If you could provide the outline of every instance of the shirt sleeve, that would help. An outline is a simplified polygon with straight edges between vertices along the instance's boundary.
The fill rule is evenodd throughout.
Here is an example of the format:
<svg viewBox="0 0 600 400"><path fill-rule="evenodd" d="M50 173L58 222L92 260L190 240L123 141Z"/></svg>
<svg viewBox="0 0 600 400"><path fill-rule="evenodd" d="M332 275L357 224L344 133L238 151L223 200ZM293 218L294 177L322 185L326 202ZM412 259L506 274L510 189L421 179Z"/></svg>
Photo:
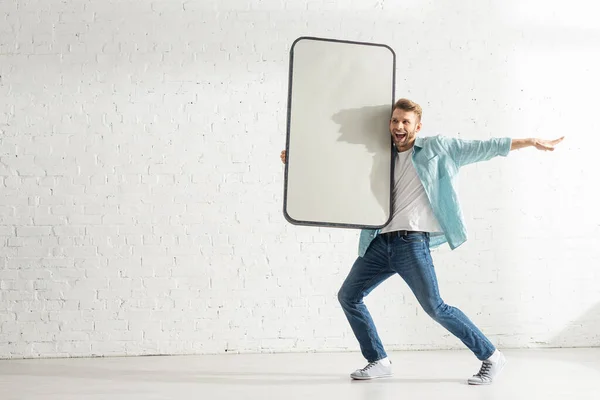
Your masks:
<svg viewBox="0 0 600 400"><path fill-rule="evenodd" d="M465 140L453 138L447 138L448 142L448 154L455 160L456 164L460 167L473 163L489 160L497 156L506 156L509 154L512 142L512 138L494 138L487 140Z"/></svg>

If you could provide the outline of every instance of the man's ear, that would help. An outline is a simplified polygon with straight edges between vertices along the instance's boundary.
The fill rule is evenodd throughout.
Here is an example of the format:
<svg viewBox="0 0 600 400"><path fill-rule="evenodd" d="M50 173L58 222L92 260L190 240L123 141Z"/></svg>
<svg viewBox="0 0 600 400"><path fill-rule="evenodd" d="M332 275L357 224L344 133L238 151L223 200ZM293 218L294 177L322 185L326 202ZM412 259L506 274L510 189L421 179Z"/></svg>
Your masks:
<svg viewBox="0 0 600 400"><path fill-rule="evenodd" d="M416 130L415 132L417 133L421 130L422 126L422 123L419 121L417 125Z"/></svg>

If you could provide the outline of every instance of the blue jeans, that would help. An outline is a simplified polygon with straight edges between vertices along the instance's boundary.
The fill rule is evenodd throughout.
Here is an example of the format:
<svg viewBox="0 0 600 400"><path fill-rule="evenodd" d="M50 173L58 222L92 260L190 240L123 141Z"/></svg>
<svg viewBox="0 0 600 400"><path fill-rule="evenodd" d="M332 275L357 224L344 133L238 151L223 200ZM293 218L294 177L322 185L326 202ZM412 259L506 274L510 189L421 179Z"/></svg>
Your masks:
<svg viewBox="0 0 600 400"><path fill-rule="evenodd" d="M425 233L410 233L403 236L389 236L379 235L371 244L364 257L357 259L338 294L338 298L353 331L359 343L363 355L369 363L387 357L371 316L363 300L371 291L389 277L397 273L405 280L425 312L459 339L481 360L489 358L495 350L494 346L463 312L456 308L448 305L440 297L437 280L429 248L429 235Z"/></svg>

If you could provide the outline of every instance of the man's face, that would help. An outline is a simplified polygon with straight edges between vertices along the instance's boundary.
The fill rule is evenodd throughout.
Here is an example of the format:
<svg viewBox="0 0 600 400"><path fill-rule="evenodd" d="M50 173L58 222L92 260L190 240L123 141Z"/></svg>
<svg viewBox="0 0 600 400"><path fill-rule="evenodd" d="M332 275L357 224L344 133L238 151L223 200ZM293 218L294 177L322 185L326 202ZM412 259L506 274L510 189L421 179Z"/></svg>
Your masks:
<svg viewBox="0 0 600 400"><path fill-rule="evenodd" d="M408 150L413 147L416 135L421 129L421 123L414 111L405 111L397 108L393 112L390 122L390 132L394 142L398 151L402 152Z"/></svg>

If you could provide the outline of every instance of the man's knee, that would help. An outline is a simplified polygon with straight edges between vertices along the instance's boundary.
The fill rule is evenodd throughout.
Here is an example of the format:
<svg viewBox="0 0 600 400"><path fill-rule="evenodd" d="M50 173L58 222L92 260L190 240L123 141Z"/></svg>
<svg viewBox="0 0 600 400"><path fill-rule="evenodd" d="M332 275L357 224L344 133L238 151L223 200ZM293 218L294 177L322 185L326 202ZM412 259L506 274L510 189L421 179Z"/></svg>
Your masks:
<svg viewBox="0 0 600 400"><path fill-rule="evenodd" d="M355 294L350 292L345 286L342 286L338 292L337 297L339 302L342 306L347 305L358 302L357 301L356 296Z"/></svg>
<svg viewBox="0 0 600 400"><path fill-rule="evenodd" d="M341 287L337 294L337 296L339 303L343 305L346 303L347 303L347 298L346 293L344 289L344 287Z"/></svg>
<svg viewBox="0 0 600 400"><path fill-rule="evenodd" d="M442 301L438 303L434 303L424 304L423 307L424 311L432 318L435 320L439 319L441 317L446 314L448 309L448 305Z"/></svg>

